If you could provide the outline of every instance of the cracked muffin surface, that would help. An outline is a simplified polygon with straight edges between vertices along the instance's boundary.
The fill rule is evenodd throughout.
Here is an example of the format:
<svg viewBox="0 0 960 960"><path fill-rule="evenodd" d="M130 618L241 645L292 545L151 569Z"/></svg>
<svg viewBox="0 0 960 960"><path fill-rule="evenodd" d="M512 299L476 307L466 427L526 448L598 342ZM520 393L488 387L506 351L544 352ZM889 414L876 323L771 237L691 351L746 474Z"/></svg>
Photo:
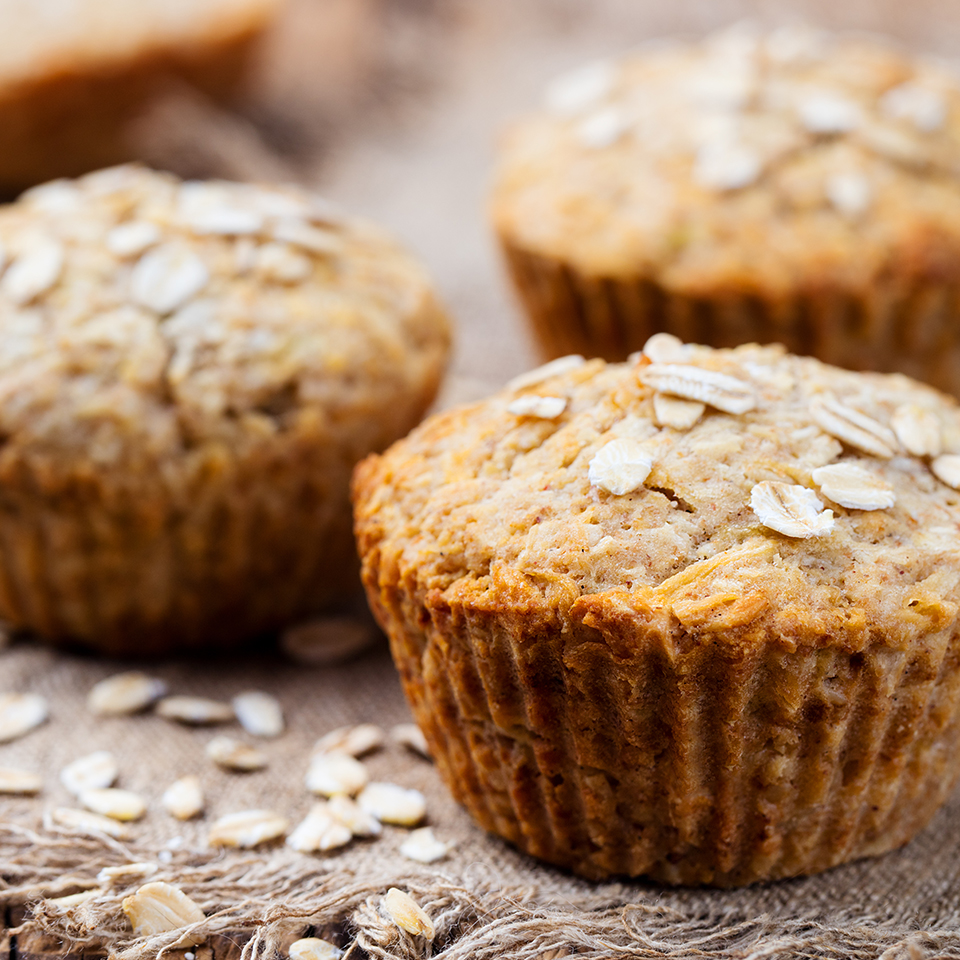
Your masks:
<svg viewBox="0 0 960 960"><path fill-rule="evenodd" d="M6 528L11 550L0 590L0 604L9 618L53 637L79 637L92 645L119 644L134 627L190 642L255 634L334 595L352 569L347 486L352 463L401 436L419 419L436 392L449 346L449 325L420 266L377 228L345 218L326 201L299 188L218 182L186 182L137 167L120 167L40 186L0 211L0 467L6 483ZM48 553L56 536L71 546L61 563ZM26 537L43 559L27 564L19 537ZM230 598L247 591L253 596L227 617ZM127 596L110 582L130 568Z"/></svg>
<svg viewBox="0 0 960 960"><path fill-rule="evenodd" d="M960 471L960 409L952 399L900 375L854 374L768 346L712 351L659 335L626 365L567 356L527 375L486 401L433 417L382 455L364 460L354 478L355 522L368 597L390 640L410 700L451 790L485 826L538 856L592 876L649 874L673 882L732 884L809 872L902 844L932 815L960 771Z"/></svg>

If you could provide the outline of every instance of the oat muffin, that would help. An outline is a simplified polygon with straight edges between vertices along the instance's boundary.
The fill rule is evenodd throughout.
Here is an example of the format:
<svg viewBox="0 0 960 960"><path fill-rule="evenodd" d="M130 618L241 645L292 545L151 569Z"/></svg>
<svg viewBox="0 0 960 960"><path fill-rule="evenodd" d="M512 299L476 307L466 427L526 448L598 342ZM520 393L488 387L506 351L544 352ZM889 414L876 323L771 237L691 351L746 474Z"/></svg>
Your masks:
<svg viewBox="0 0 960 960"><path fill-rule="evenodd" d="M217 96L235 89L250 59L255 40L273 20L283 0L5 0L0 11L0 91L0 191L9 192L58 176L74 175L131 157L124 139L124 127L162 80L184 79Z"/></svg>
<svg viewBox="0 0 960 960"><path fill-rule="evenodd" d="M767 34L742 25L695 44L659 44L614 61L592 64L561 78L550 87L545 111L517 124L505 139L492 199L493 220L523 304L549 357L575 352L621 361L657 330L720 347L749 342L784 342L790 350L850 368L904 372L956 394L960 385L960 69L938 61L912 60L874 39L834 38L803 29L780 29Z"/></svg>
<svg viewBox="0 0 960 960"><path fill-rule="evenodd" d="M645 875L671 883L732 885L809 873L903 845L928 822L956 781L960 767L960 411L954 400L903 376L854 373L757 345L715 351L660 334L631 362L613 365L569 356L527 375L486 401L434 416L389 450L358 465L354 480L355 520L368 598L389 639L410 702L448 787L482 825L536 856L591 878Z"/></svg>
<svg viewBox="0 0 960 960"><path fill-rule="evenodd" d="M448 350L448 324L419 265L378 229L344 218L322 199L296 188L185 181L137 167L119 167L33 189L0 214L0 616L54 640L77 640L112 653L154 653L185 647L233 644L315 608L357 581L348 496L350 471L356 460L402 436L418 421L435 394Z"/></svg>

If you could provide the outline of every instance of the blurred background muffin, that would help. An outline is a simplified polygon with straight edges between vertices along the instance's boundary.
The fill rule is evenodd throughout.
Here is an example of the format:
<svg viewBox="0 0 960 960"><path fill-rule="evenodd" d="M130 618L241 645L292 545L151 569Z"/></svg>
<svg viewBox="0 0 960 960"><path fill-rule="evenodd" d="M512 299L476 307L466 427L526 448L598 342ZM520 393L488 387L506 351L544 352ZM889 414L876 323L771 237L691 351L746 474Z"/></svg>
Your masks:
<svg viewBox="0 0 960 960"><path fill-rule="evenodd" d="M722 347L753 341L785 343L789 349L852 368L902 371L955 393L960 392L960 70L942 60L909 59L882 40L832 36L796 26L768 31L743 23L693 44L656 43L616 61L600 60L560 77L548 88L545 111L515 125L504 144L492 200L492 214L516 288L547 356L576 352L622 360L659 330Z"/></svg>
<svg viewBox="0 0 960 960"><path fill-rule="evenodd" d="M0 47L0 189L7 192L62 175L73 175L129 157L131 147L124 141L126 127L161 82L177 77L216 98L235 92L250 58L253 43L275 16L283 0L68 0L9 0L0 7L0 33L6 40Z"/></svg>
<svg viewBox="0 0 960 960"><path fill-rule="evenodd" d="M355 461L408 432L436 394L449 346L448 323L419 264L376 228L344 218L318 197L301 189L189 181L135 167L119 167L35 188L0 212L0 435L0 616L53 640L78 640L104 651L142 654L238 642L304 615L355 587L356 567L347 495L350 472Z"/></svg>

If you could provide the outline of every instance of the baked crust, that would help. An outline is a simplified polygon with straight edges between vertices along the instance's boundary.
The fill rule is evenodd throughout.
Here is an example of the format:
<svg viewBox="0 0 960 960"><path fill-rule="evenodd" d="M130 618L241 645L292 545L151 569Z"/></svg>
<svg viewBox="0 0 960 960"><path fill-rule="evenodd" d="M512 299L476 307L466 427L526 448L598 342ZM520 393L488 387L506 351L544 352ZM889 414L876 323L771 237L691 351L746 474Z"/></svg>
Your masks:
<svg viewBox="0 0 960 960"><path fill-rule="evenodd" d="M0 614L53 640L78 640L110 652L153 653L184 646L230 644L280 625L327 602L355 580L356 564L349 519L348 479L354 462L402 435L421 417L436 392L449 348L449 325L420 266L376 228L341 217L323 200L298 189L212 182L189 183L131 166L38 187L0 213L0 328L0 486Z"/></svg>
<svg viewBox="0 0 960 960"><path fill-rule="evenodd" d="M622 874L724 886L807 873L902 845L931 818L960 773L960 550L960 497L930 470L958 448L960 412L951 400L903 377L853 374L755 345L728 352L679 346L660 339L649 350L685 366L736 377L754 390L755 408L736 415L711 408L690 428L658 427L647 356L630 365L565 362L567 370L430 419L384 454L362 461L354 475L355 523L368 598L390 641L409 700L449 788L482 825L535 855L593 878ZM899 450L884 459L836 438L811 416L811 404L828 396L904 433L898 409L920 407L934 415L940 436L936 459ZM778 533L752 490L769 482L821 494L832 512L819 535ZM626 439L637 439L654 463L642 487L619 496L590 481L599 450ZM895 495L892 508L856 510L828 500L826 466L867 470ZM564 412L551 419L511 413L519 396L565 398Z"/></svg>

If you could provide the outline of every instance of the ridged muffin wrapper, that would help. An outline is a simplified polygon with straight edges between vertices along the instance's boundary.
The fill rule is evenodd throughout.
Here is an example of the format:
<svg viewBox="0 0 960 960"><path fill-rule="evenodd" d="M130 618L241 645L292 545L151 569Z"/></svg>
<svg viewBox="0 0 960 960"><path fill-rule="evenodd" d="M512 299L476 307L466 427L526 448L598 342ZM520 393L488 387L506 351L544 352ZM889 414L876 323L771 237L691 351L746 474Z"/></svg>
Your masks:
<svg viewBox="0 0 960 960"><path fill-rule="evenodd" d="M179 649L232 645L316 610L355 579L357 563L350 528L347 490L349 465L340 463L341 478L311 442L302 442L241 459L224 447L210 450L196 460L189 478L181 471L164 480L163 469L109 473L94 469L66 471L55 459L45 462L9 457L0 461L0 609L13 625L28 625L54 643L79 641L111 654L157 654Z"/></svg>
<svg viewBox="0 0 960 960"><path fill-rule="evenodd" d="M960 397L960 284L896 276L859 291L830 288L769 296L725 290L692 294L674 292L649 277L591 277L560 260L527 250L500 236L509 272L544 354L549 358L575 353L617 361L642 348L650 335L667 331L685 341L730 348L744 343L784 343L790 352L816 357L828 363L849 368L905 373Z"/></svg>
<svg viewBox="0 0 960 960"><path fill-rule="evenodd" d="M710 632L678 631L669 616L654 613L639 627L635 617L597 614L575 601L567 624L489 602L485 608L458 606L431 595L416 597L411 583L367 556L364 577L372 605L388 633L409 701L448 787L481 825L531 854L590 878L645 875L670 883L727 886L816 872L849 860L892 850L912 838L943 804L960 772L960 647L956 611L941 604L930 613L937 626L902 650L873 635L859 651L826 636L801 646L778 636L752 636L748 645Z"/></svg>

